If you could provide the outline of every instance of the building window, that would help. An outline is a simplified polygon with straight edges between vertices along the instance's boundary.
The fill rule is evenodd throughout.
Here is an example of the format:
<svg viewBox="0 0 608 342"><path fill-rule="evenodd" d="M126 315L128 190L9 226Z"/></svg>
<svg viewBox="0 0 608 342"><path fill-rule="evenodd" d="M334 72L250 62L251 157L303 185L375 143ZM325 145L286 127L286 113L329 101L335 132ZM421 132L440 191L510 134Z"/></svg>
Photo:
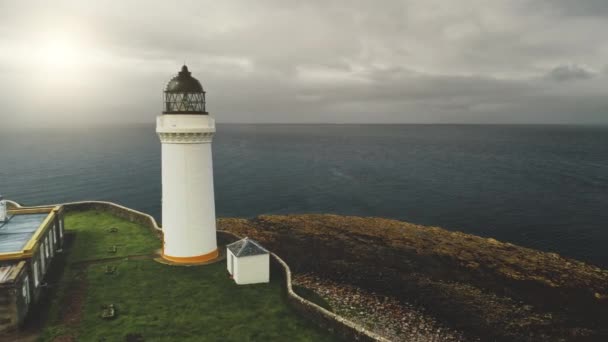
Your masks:
<svg viewBox="0 0 608 342"><path fill-rule="evenodd" d="M51 240L53 245L54 246L56 242L55 236L55 232L56 226L54 225L52 229L50 231Z"/></svg>
<svg viewBox="0 0 608 342"><path fill-rule="evenodd" d="M46 260L44 251L45 249L45 244L44 241L41 245L40 253L41 267L41 273L44 274L46 269Z"/></svg>
<svg viewBox="0 0 608 342"><path fill-rule="evenodd" d="M49 248L48 235L45 239L44 245L44 249L46 257L47 259L49 256Z"/></svg>
<svg viewBox="0 0 608 342"><path fill-rule="evenodd" d="M26 276L24 279L22 290L22 294L25 300L26 305L28 305L30 301L29 290L29 278Z"/></svg>
<svg viewBox="0 0 608 342"><path fill-rule="evenodd" d="M52 232L52 230L50 230L49 233L50 233L48 238L49 242L49 248L51 257L54 256L55 243L54 240Z"/></svg>
<svg viewBox="0 0 608 342"><path fill-rule="evenodd" d="M58 225L55 225L53 229L53 237L56 243L60 242L59 241L59 239L58 230L59 230Z"/></svg>
<svg viewBox="0 0 608 342"><path fill-rule="evenodd" d="M34 261L33 265L34 283L35 287L38 287L39 283L38 263L37 261Z"/></svg>

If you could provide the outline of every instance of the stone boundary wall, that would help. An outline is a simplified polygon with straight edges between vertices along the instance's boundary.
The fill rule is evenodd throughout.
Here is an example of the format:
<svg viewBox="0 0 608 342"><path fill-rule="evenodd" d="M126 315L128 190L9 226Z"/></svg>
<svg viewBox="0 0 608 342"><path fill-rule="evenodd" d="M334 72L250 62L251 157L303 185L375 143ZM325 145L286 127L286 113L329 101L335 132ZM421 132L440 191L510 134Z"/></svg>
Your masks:
<svg viewBox="0 0 608 342"><path fill-rule="evenodd" d="M273 269L278 270L285 281L285 288L288 301L296 311L322 328L343 338L348 341L372 341L389 342L389 340L368 330L363 327L316 304L301 297L293 291L292 282L292 275L289 266L280 257L271 252L271 262ZM80 202L72 202L55 205L63 205L66 212L90 210L94 210L107 212L129 221L143 225L150 229L154 234L160 237L162 236L162 229L151 215L110 202L100 201L82 201ZM218 241L228 242L240 239L242 238L228 231L218 230ZM17 208L24 208L16 202L7 200L10 207ZM48 205L36 207L50 207Z"/></svg>
<svg viewBox="0 0 608 342"><path fill-rule="evenodd" d="M271 252L271 261L273 269L279 271L285 281L286 292L289 303L302 315L316 323L320 327L343 338L347 341L374 341L389 342L389 340L368 330L363 327L316 304L303 298L293 291L292 284L292 275L289 266L276 254ZM222 240L231 241L240 239L242 238L228 231L218 230L218 234Z"/></svg>

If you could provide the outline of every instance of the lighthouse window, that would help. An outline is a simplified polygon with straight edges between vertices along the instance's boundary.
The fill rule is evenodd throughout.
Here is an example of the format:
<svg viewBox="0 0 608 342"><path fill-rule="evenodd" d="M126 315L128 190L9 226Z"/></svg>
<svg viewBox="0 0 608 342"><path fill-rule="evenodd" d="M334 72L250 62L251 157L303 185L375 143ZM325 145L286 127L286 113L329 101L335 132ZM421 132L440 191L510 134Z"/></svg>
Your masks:
<svg viewBox="0 0 608 342"><path fill-rule="evenodd" d="M200 112L204 111L204 102L202 94L191 94L187 93L181 94L167 94L166 99L166 105L167 111L172 112Z"/></svg>

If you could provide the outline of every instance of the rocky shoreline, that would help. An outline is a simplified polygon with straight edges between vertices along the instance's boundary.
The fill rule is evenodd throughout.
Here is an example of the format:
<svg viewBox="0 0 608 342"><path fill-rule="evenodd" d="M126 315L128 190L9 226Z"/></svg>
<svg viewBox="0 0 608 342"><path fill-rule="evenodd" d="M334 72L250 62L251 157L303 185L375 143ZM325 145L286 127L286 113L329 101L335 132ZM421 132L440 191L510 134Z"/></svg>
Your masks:
<svg viewBox="0 0 608 342"><path fill-rule="evenodd" d="M315 292L328 302L331 306L332 311L392 341L413 342L461 342L470 341L460 333L448 328L417 308L394 298L384 296L350 285L341 284L309 274L296 275L293 281L294 285L302 286Z"/></svg>
<svg viewBox="0 0 608 342"><path fill-rule="evenodd" d="M288 262L299 283L315 291L331 303L332 309L394 340L427 341L608 341L608 271L552 253L547 253L472 235L381 218L348 217L335 215L289 215L285 216L261 216L254 219L220 219L218 228L257 239Z"/></svg>

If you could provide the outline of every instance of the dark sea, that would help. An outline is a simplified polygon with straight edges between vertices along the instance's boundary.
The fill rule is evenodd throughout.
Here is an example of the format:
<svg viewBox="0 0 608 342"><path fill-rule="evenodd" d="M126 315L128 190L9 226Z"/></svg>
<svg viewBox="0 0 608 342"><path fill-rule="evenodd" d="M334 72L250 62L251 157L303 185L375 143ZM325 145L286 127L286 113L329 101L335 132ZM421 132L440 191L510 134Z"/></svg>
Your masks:
<svg viewBox="0 0 608 342"><path fill-rule="evenodd" d="M221 217L252 217L260 214L323 213L394 218L420 224L439 226L553 252L608 267L608 126L539 126L467 125L219 125L213 145L217 215ZM4 131L0 133L0 193L23 204L34 205L83 200L108 200L150 213L160 219L161 191L160 144L153 125L38 131Z"/></svg>

